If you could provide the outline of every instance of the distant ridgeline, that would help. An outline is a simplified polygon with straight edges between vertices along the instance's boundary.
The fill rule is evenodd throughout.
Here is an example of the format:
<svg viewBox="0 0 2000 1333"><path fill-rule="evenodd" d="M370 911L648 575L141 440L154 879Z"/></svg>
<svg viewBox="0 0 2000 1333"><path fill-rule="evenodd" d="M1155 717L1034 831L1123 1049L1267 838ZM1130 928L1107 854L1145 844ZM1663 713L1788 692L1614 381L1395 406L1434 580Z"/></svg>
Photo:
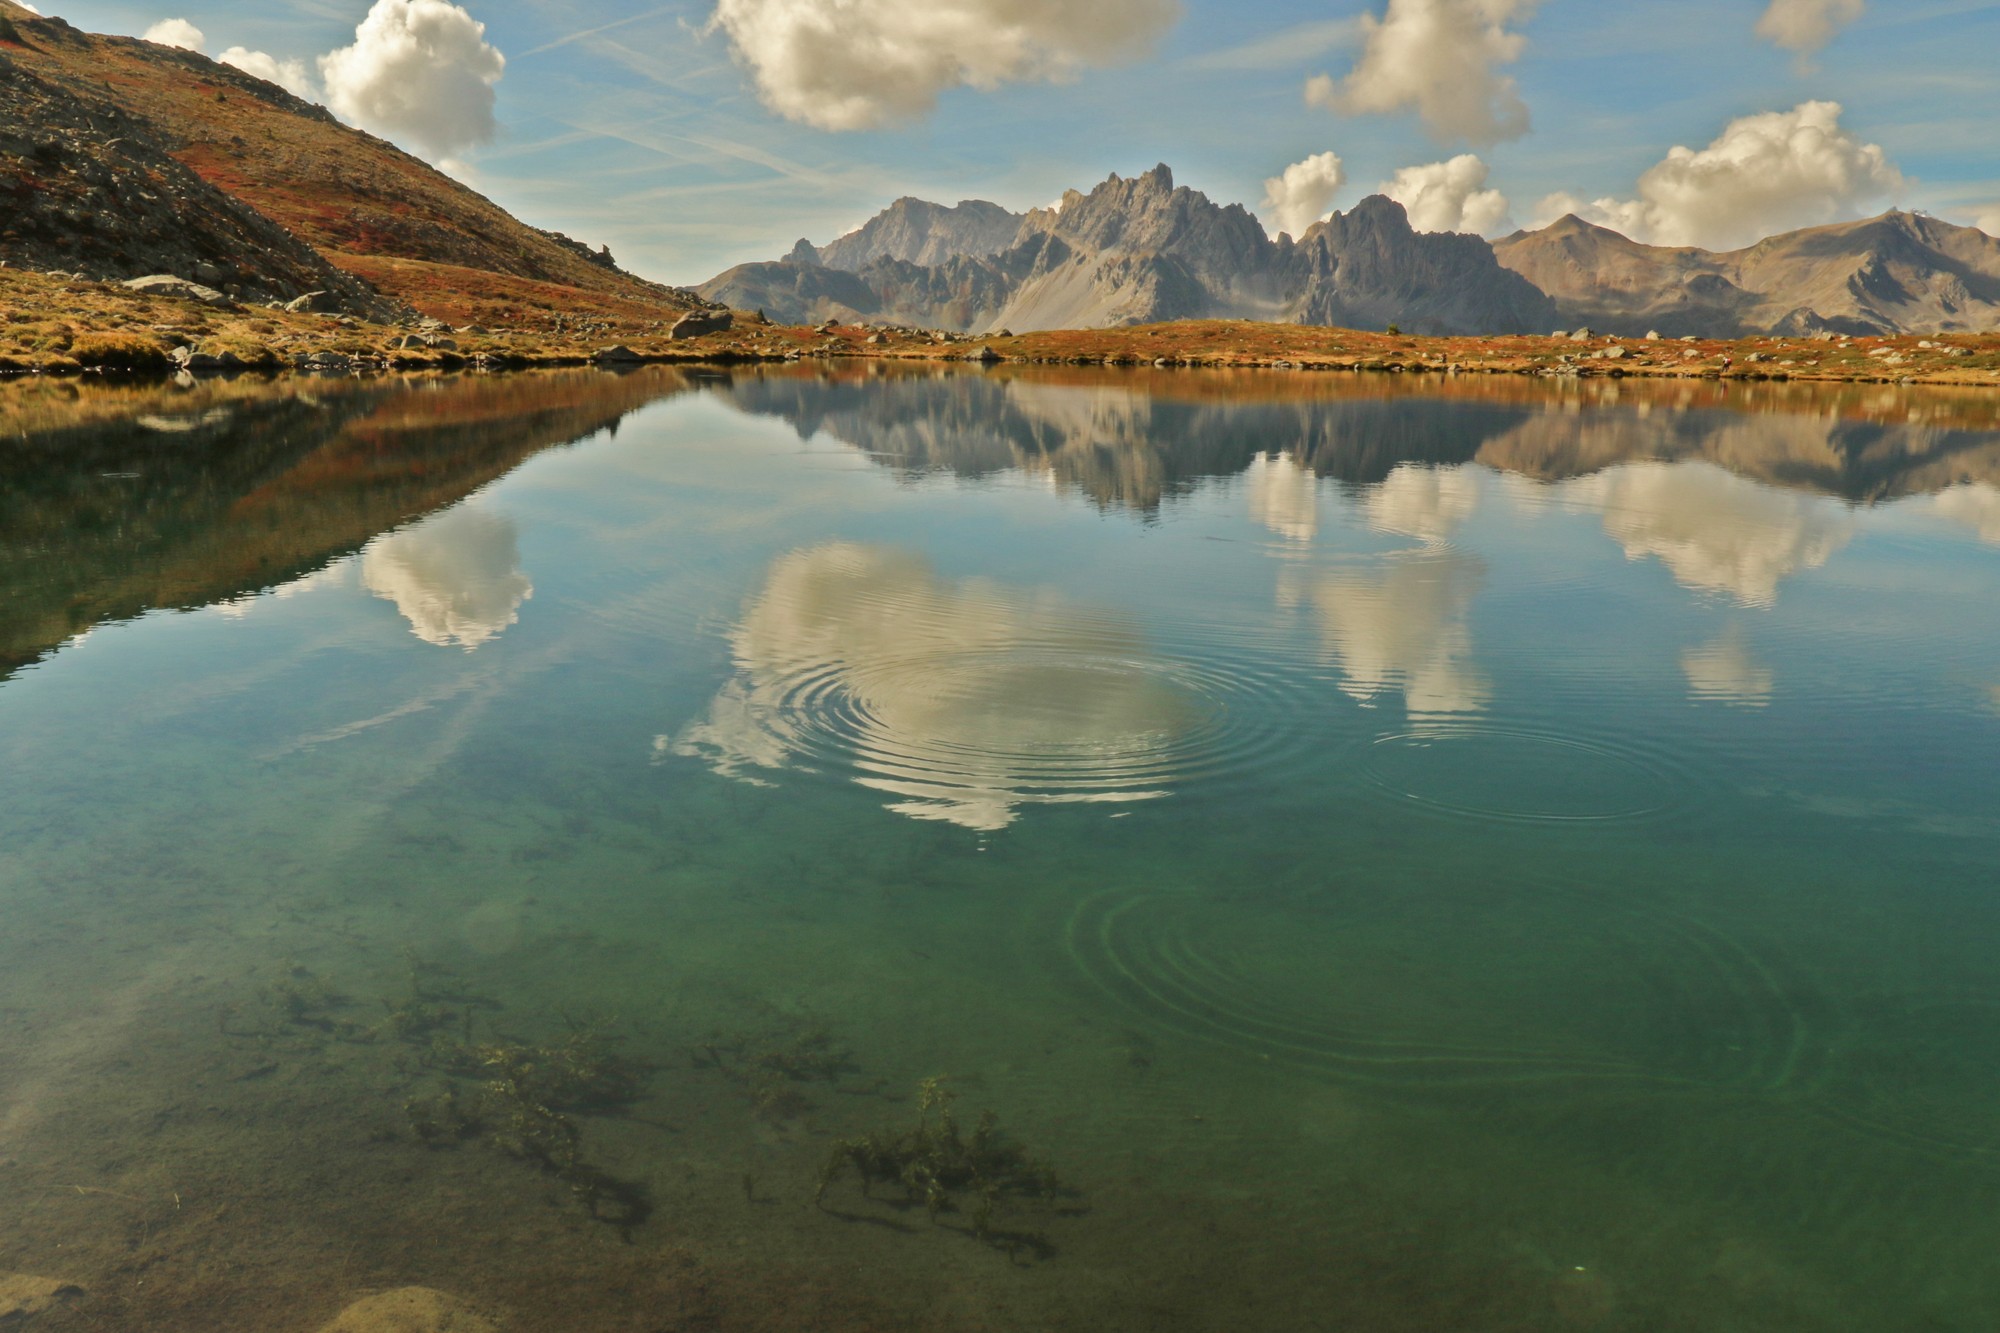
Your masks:
<svg viewBox="0 0 2000 1333"><path fill-rule="evenodd" d="M803 239L784 260L735 266L697 289L703 297L792 324L837 320L909 324L972 333L1129 325L1184 319L1238 318L1432 334L1546 333L1580 323L1612 334L1722 337L1829 330L1851 334L1982 331L2000 328L2000 242L1977 230L1905 213L1790 233L1730 253L1644 245L1572 217L1492 243L1474 235L1414 232L1401 205L1379 195L1275 242L1250 212L1176 185L1165 165L1132 179L1113 176L1087 194L1070 191L1058 206L1018 215L981 200L949 207L911 198L900 199L857 231L817 248Z"/></svg>

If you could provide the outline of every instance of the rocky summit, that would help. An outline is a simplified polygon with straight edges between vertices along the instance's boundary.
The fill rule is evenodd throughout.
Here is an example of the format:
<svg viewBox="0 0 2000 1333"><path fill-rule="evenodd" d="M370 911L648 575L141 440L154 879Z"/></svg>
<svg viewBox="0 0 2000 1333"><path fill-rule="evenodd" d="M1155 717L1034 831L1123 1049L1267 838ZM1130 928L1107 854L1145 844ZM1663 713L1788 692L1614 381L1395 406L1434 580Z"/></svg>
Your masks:
<svg viewBox="0 0 2000 1333"><path fill-rule="evenodd" d="M804 242L783 260L734 267L698 289L702 296L789 322L883 320L970 332L1138 325L1176 319L1230 318L1351 325L1432 333L1539 331L1557 318L1554 304L1531 284L1501 267L1480 238L1415 233L1400 205L1378 196L1311 228L1302 238L1270 238L1259 221L1240 205L1218 205L1199 192L1177 185L1165 165L1129 179L1114 175L1088 193L1069 191L1057 205L1018 216L979 200L947 208L904 199L857 231L819 248Z"/></svg>
<svg viewBox="0 0 2000 1333"><path fill-rule="evenodd" d="M1828 331L1856 335L1986 331L2000 326L2000 242L1977 230L1906 212L1779 235L1733 253L1646 245L1574 217L1492 243L1477 235L1415 232L1400 203L1374 195L1292 237L1271 238L1252 213L1175 184L1167 166L1128 179L1114 175L1088 193L1071 191L1056 205L1019 216L984 200L946 206L903 198L859 229L820 247L803 240L783 260L734 267L697 289L704 297L788 322L891 322L973 333L1129 326L1171 320L1229 318L1451 335L1542 333L1583 324L1619 335L1721 338Z"/></svg>

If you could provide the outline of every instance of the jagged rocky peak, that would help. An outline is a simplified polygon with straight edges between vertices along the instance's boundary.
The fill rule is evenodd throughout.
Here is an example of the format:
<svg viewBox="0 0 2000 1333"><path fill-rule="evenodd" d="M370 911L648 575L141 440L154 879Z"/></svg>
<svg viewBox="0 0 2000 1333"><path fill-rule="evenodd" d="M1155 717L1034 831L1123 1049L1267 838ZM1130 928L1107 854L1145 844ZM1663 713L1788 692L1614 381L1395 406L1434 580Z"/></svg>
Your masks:
<svg viewBox="0 0 2000 1333"><path fill-rule="evenodd" d="M1013 246L1022 225L1022 217L986 200L965 200L951 207L909 197L899 199L858 229L816 249L817 261L827 267L856 272L879 260L888 259L926 266L938 265L955 256L988 257Z"/></svg>

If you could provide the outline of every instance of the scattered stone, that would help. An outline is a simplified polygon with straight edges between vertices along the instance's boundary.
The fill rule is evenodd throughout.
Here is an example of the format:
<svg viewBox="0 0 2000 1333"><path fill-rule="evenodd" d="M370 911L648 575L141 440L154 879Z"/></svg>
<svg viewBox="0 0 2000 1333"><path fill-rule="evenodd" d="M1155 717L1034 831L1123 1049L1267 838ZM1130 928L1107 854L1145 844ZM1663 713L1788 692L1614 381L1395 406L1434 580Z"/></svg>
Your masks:
<svg viewBox="0 0 2000 1333"><path fill-rule="evenodd" d="M1649 330L1644 337L1645 341L1654 342L1661 341L1661 334L1656 330Z"/></svg>
<svg viewBox="0 0 2000 1333"><path fill-rule="evenodd" d="M1598 335L1586 326L1573 331L1568 336L1571 341L1580 342L1589 341Z"/></svg>
<svg viewBox="0 0 2000 1333"><path fill-rule="evenodd" d="M308 292L285 303L284 308L289 313L322 313L331 308L335 300L331 293L323 290Z"/></svg>
<svg viewBox="0 0 2000 1333"><path fill-rule="evenodd" d="M881 345L884 341L883 335L878 333L871 333L865 340L868 345Z"/></svg>
<svg viewBox="0 0 2000 1333"><path fill-rule="evenodd" d="M594 360L601 363L637 363L643 360L640 355L627 346L621 344L601 348L594 354Z"/></svg>
<svg viewBox="0 0 2000 1333"><path fill-rule="evenodd" d="M498 1324L463 1301L444 1292L427 1287L413 1286L385 1291L350 1304L338 1316L321 1327L318 1333L498 1333Z"/></svg>
<svg viewBox="0 0 2000 1333"><path fill-rule="evenodd" d="M42 1314L83 1293L83 1288L74 1283L19 1273L0 1273L0 1325L10 1329L16 1326L16 1321L23 1321Z"/></svg>
<svg viewBox="0 0 2000 1333"><path fill-rule="evenodd" d="M733 316L729 311L692 311L678 319L669 332L670 339L678 341L729 330L733 324Z"/></svg>
<svg viewBox="0 0 2000 1333"><path fill-rule="evenodd" d="M1622 346L1614 346L1600 350L1597 354L1600 359L1616 360L1625 358L1628 354L1628 350Z"/></svg>
<svg viewBox="0 0 2000 1333"><path fill-rule="evenodd" d="M990 346L982 346L968 358L988 364L996 363L1002 359L999 353Z"/></svg>
<svg viewBox="0 0 2000 1333"><path fill-rule="evenodd" d="M147 294L191 299L210 306L222 306L230 304L229 298L222 292L208 286L169 274L155 274L129 280L121 284L127 289Z"/></svg>

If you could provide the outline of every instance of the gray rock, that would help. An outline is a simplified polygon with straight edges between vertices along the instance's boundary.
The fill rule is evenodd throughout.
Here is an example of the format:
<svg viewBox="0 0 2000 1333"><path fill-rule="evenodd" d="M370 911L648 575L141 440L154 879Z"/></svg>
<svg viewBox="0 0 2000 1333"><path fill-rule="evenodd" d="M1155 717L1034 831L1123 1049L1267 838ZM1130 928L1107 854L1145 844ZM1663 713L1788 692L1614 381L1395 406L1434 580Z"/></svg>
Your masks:
<svg viewBox="0 0 2000 1333"><path fill-rule="evenodd" d="M216 265L203 261L191 265L190 272L196 281L212 286L219 287L225 282L227 274Z"/></svg>
<svg viewBox="0 0 2000 1333"><path fill-rule="evenodd" d="M1573 331L1568 335L1569 340L1579 342L1588 341L1597 336L1595 332L1587 327L1583 327Z"/></svg>
<svg viewBox="0 0 2000 1333"><path fill-rule="evenodd" d="M1597 355L1602 359L1616 360L1625 358L1629 353L1624 346L1614 346L1601 350Z"/></svg>
<svg viewBox="0 0 2000 1333"><path fill-rule="evenodd" d="M1645 336L1645 340L1651 342L1661 341L1661 336L1657 330L1649 330Z"/></svg>
<svg viewBox="0 0 2000 1333"><path fill-rule="evenodd" d="M671 328L668 336L673 340L683 340L729 330L733 325L733 315L727 310L714 311L692 311L679 318Z"/></svg>
<svg viewBox="0 0 2000 1333"><path fill-rule="evenodd" d="M200 283L168 274L155 274L129 280L121 284L127 289L151 295L160 295L194 300L206 305L221 306L230 304L229 298L223 293Z"/></svg>
<svg viewBox="0 0 2000 1333"><path fill-rule="evenodd" d="M284 310L293 313L314 313L323 312L330 309L335 299L328 291L312 291L304 294L285 303Z"/></svg>
<svg viewBox="0 0 2000 1333"><path fill-rule="evenodd" d="M996 363L1002 359L1001 355L990 346L982 346L975 352L970 354L969 359L988 364Z"/></svg>
<svg viewBox="0 0 2000 1333"><path fill-rule="evenodd" d="M628 364L641 362L643 358L627 346L620 344L599 349L594 355L594 360L601 363L621 363Z"/></svg>

